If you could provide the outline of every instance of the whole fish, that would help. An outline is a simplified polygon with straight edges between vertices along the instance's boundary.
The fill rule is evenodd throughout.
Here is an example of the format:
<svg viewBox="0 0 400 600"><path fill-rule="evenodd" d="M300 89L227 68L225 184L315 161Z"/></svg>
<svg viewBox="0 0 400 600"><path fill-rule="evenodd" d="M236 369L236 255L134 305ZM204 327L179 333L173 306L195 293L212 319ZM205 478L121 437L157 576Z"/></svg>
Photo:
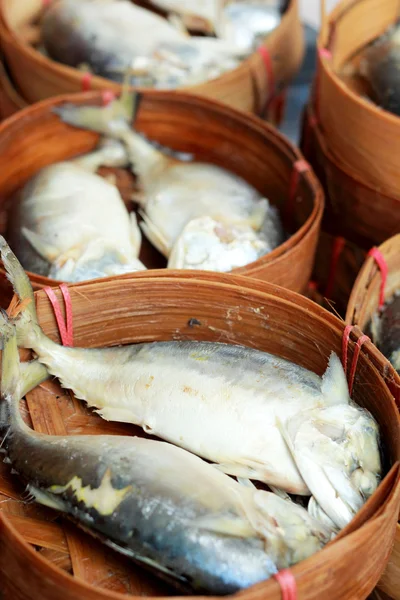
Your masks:
<svg viewBox="0 0 400 600"><path fill-rule="evenodd" d="M23 188L20 201L16 203L9 227L8 237L25 268L38 274L64 281L74 282L146 269L138 258L141 242L141 236L134 213L129 214L116 187L95 173L100 165L112 167L126 166L129 162L123 145L113 140L107 140L93 152L73 160L53 164L42 169Z"/></svg>
<svg viewBox="0 0 400 600"><path fill-rule="evenodd" d="M199 0L195 3L190 0L152 0L152 4L167 12L179 15L187 28L216 34L220 38L248 51L256 48L279 24L286 5L286 1L278 0L258 0L245 2L221 0Z"/></svg>
<svg viewBox="0 0 400 600"><path fill-rule="evenodd" d="M218 76L225 71L235 68L247 54L242 49L222 40L191 37L185 32L175 27L165 19L126 0L56 0L47 8L42 21L42 39L45 50L51 58L73 67L88 66L96 74L121 83L126 72L132 72L134 85L167 88L196 84Z"/></svg>
<svg viewBox="0 0 400 600"><path fill-rule="evenodd" d="M142 208L143 221L140 225L146 236L158 250L168 258L175 243L186 225L194 219L208 216L224 225L246 225L252 227L264 240L267 248L273 249L285 240L277 209L253 187L241 178L217 166L203 162L178 160L156 148L131 127L133 105L137 99L128 93L106 107L79 107L67 104L53 110L69 125L90 129L124 142L141 189L141 195L136 198Z"/></svg>
<svg viewBox="0 0 400 600"><path fill-rule="evenodd" d="M263 236L262 232L258 233L254 231L250 225L235 225L225 224L220 221L216 221L210 217L200 217L189 222L177 240L169 257L168 268L177 269L198 269L222 272L227 272L237 268L242 267L255 261L273 249L268 243L268 238Z"/></svg>
<svg viewBox="0 0 400 600"><path fill-rule="evenodd" d="M372 322L372 330L374 342L392 364L396 370L400 373L400 289L384 307L382 313L374 315Z"/></svg>
<svg viewBox="0 0 400 600"><path fill-rule="evenodd" d="M19 401L25 391L31 387L35 376L40 383L42 375L34 363L20 371L15 328L1 314L0 327L4 342L2 366L0 412L0 432L2 436L2 450L7 453L6 459L27 485L27 491L37 502L65 513L112 548L142 564L183 589L218 594L229 594L268 578L279 570L306 558L321 548L330 539L331 533L308 515L306 510L270 493L243 486L187 451L163 442L140 438L103 435L53 436L36 433L25 424L19 412Z"/></svg>
<svg viewBox="0 0 400 600"><path fill-rule="evenodd" d="M137 424L148 432L180 446L215 463L219 470L237 477L262 481L291 493L303 495L314 495L322 509L340 527L349 522L364 501L378 485L380 474L380 458L378 446L378 429L372 417L355 405L350 412L359 415L360 420L354 419L339 431L337 423L342 409L343 420L348 417L350 400L344 371L336 354L332 353L327 370L322 378L308 370L281 358L252 348L211 342L179 341L137 344L123 347L88 349L64 347L50 340L39 326L30 281L4 239L0 237L1 256L9 278L24 308L17 321L19 345L31 348L52 375L58 377L62 386L72 389L77 398L84 400L105 419ZM350 455L351 463L344 465L343 456ZM315 475L309 477L305 470L315 468ZM308 461L305 468L303 454ZM322 435L326 444L320 443Z"/></svg>
<svg viewBox="0 0 400 600"><path fill-rule="evenodd" d="M367 48L360 64L360 72L367 80L371 88L373 99L381 106L385 109L397 115L400 115L400 27L397 26L379 38L371 45Z"/></svg>

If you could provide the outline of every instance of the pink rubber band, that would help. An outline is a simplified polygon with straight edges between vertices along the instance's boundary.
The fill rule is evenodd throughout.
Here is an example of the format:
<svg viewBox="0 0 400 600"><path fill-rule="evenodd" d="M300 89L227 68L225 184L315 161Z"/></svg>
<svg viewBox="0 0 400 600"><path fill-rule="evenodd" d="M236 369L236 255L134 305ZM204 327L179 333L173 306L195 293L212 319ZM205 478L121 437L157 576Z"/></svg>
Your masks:
<svg viewBox="0 0 400 600"><path fill-rule="evenodd" d="M330 263L329 272L327 283L324 294L326 298L330 298L334 288L336 279L337 270L339 262L340 257L344 249L346 243L344 238L340 237L336 237L333 244Z"/></svg>
<svg viewBox="0 0 400 600"><path fill-rule="evenodd" d="M105 90L101 92L102 102L103 106L106 106L116 99L116 94L111 90Z"/></svg>
<svg viewBox="0 0 400 600"><path fill-rule="evenodd" d="M293 208L300 179L300 175L310 170L310 166L306 160L300 159L293 163L293 168L291 176L289 189L288 198L285 208L285 212L284 216L286 220L290 219L293 212Z"/></svg>
<svg viewBox="0 0 400 600"><path fill-rule="evenodd" d="M270 90L267 106L275 94L275 80L272 59L269 51L263 44L257 49L262 58L264 63L267 75Z"/></svg>
<svg viewBox="0 0 400 600"><path fill-rule="evenodd" d="M349 394L352 394L356 370L362 345L371 339L367 336L363 334L357 341L353 356L350 372L348 380ZM347 325L344 330L342 341L342 357L343 367L347 377L348 353L348 346L350 339L350 333L355 327L351 325Z"/></svg>
<svg viewBox="0 0 400 600"><path fill-rule="evenodd" d="M284 569L277 573L274 577L280 586L281 590L282 600L297 600L297 587L295 577L289 569Z"/></svg>
<svg viewBox="0 0 400 600"><path fill-rule="evenodd" d="M91 87L92 74L88 72L85 72L82 77L82 81L81 83L82 87L82 91L90 91Z"/></svg>
<svg viewBox="0 0 400 600"><path fill-rule="evenodd" d="M44 287L43 290L46 294L51 302L60 334L63 346L73 346L73 322L72 303L68 287L64 282L59 286L63 296L65 308L66 319L64 320L61 308L56 295L53 289L49 287Z"/></svg>
<svg viewBox="0 0 400 600"><path fill-rule="evenodd" d="M319 55L323 58L325 58L329 60L332 58L332 53L329 49L325 48L321 48L319 51Z"/></svg>
<svg viewBox="0 0 400 600"><path fill-rule="evenodd" d="M387 281L389 269L385 258L381 252L377 247L374 247L369 251L367 256L373 257L381 273L381 283L379 299L379 309L381 309L385 302L385 292Z"/></svg>
<svg viewBox="0 0 400 600"><path fill-rule="evenodd" d="M42 0L43 7L47 7L51 4L52 0Z"/></svg>

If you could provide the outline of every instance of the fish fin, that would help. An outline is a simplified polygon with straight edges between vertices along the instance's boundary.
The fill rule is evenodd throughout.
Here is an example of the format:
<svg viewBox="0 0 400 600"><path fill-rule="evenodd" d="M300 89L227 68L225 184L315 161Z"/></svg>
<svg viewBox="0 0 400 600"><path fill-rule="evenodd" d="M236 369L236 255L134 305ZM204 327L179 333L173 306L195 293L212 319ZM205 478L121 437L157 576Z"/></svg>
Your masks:
<svg viewBox="0 0 400 600"><path fill-rule="evenodd" d="M25 362L21 363L21 368L20 366L22 383L21 397L25 396L30 391L42 383L50 377L50 375L46 367L37 360L31 360L33 361Z"/></svg>
<svg viewBox="0 0 400 600"><path fill-rule="evenodd" d="M140 424L133 412L127 409L111 407L106 407L102 408L98 408L95 412L105 420L108 421L129 423ZM92 404L89 406L93 406Z"/></svg>
<svg viewBox="0 0 400 600"><path fill-rule="evenodd" d="M39 235L35 232L23 226L21 229L23 235L28 241L34 249L40 256L46 260L51 263L55 260L59 254L59 250L55 247L48 243Z"/></svg>
<svg viewBox="0 0 400 600"><path fill-rule="evenodd" d="M141 231L138 225L136 214L133 211L131 214L130 212L131 240L132 246L135 252L136 256L139 254L142 241Z"/></svg>
<svg viewBox="0 0 400 600"><path fill-rule="evenodd" d="M18 351L16 332L16 327L10 320L5 311L1 309L0 314L0 332L3 339L3 348L1 370L1 382L0 386L1 394L1 404L4 405L4 398L12 402L16 402L22 397L21 392L21 378L20 359ZM2 427L5 424L1 422Z"/></svg>
<svg viewBox="0 0 400 600"><path fill-rule="evenodd" d="M336 353L332 352L330 356L328 366L322 378L321 392L326 402L326 406L330 406L338 404L347 404L350 402L350 398L346 376L341 362Z"/></svg>
<svg viewBox="0 0 400 600"><path fill-rule="evenodd" d="M170 24L179 32L188 37L190 37L190 35L187 28L185 23L186 19L176 13L170 13L167 18Z"/></svg>
<svg viewBox="0 0 400 600"><path fill-rule="evenodd" d="M244 464L236 463L213 463L213 467L226 474L244 479L253 479L256 473L255 470L251 467Z"/></svg>
<svg viewBox="0 0 400 600"><path fill-rule="evenodd" d="M19 314L15 322L17 329L17 339L19 347L34 348L37 338L45 337L38 323L34 296L32 287L28 277L15 255L10 248L3 236L0 236L0 249L1 257L8 278L11 283L20 303L16 308Z"/></svg>
<svg viewBox="0 0 400 600"><path fill-rule="evenodd" d="M170 246L165 238L161 232L158 228L149 218L144 212L140 212L140 216L141 216L143 220L140 224L141 229L147 238L155 247L161 254L168 258L171 250Z"/></svg>
<svg viewBox="0 0 400 600"><path fill-rule="evenodd" d="M137 204L142 207L145 207L147 202L147 197L144 191L142 190L136 189L132 194L130 198L131 201Z"/></svg>
<svg viewBox="0 0 400 600"><path fill-rule="evenodd" d="M277 487L270 484L268 484L268 486L273 493L279 497L283 499L291 502L292 501L288 493L280 488Z"/></svg>
<svg viewBox="0 0 400 600"><path fill-rule="evenodd" d="M184 268L185 262L185 239L184 232L182 232L175 242L170 252L167 268L172 269L180 269Z"/></svg>
<svg viewBox="0 0 400 600"><path fill-rule="evenodd" d="M237 477L237 480L239 484L244 486L245 487L253 489L257 489L250 479L246 478Z"/></svg>
<svg viewBox="0 0 400 600"><path fill-rule="evenodd" d="M232 518L220 516L204 516L206 517L201 517L192 521L192 525L201 529L234 537L254 537L255 531L250 522L240 518Z"/></svg>
<svg viewBox="0 0 400 600"><path fill-rule="evenodd" d="M267 199L263 198L257 203L250 216L248 220L249 225L256 231L259 231L262 227L269 211L269 203Z"/></svg>
<svg viewBox="0 0 400 600"><path fill-rule="evenodd" d="M75 127L89 130L117 139L121 137L121 133L129 131L129 123L134 121L139 103L139 95L130 91L129 80L130 82L130 70L128 69L125 75L122 92L119 98L104 106L80 106L70 103L66 103L53 108L53 112L58 115L63 122Z"/></svg>
<svg viewBox="0 0 400 600"><path fill-rule="evenodd" d="M56 497L51 494L47 493L32 485L28 485L27 488L28 492L32 495L37 502L42 505L63 512L67 511L65 505L62 499Z"/></svg>

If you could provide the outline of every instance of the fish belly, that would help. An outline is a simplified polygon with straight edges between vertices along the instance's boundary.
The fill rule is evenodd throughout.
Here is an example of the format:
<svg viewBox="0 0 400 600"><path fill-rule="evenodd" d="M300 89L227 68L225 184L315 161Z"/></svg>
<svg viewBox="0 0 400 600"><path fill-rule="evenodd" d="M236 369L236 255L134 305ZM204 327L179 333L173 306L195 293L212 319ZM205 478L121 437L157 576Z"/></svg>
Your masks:
<svg viewBox="0 0 400 600"><path fill-rule="evenodd" d="M318 385L319 378L301 368L261 352L233 346L226 349L224 344L172 343L160 343L122 348L98 350L85 350L58 348L51 357L39 352L40 359L47 364L52 374L58 376L64 386L72 389L78 398L97 408L104 419L134 423L141 426L146 431L185 448L220 465L221 469L230 474L271 483L294 493L307 493L307 489L293 461L280 432L280 425L300 411L320 406L322 401Z"/></svg>

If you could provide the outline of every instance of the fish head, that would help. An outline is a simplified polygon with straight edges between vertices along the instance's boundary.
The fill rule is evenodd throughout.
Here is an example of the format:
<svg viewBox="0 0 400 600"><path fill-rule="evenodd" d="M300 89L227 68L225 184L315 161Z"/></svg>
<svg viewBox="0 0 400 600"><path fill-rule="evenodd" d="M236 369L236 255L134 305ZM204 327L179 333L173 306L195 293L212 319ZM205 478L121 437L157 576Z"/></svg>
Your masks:
<svg viewBox="0 0 400 600"><path fill-rule="evenodd" d="M235 268L241 267L253 262L272 249L263 238L256 233L248 224L229 223L206 216L194 219L188 223L175 243L169 258L168 268L193 269L211 270L222 272L228 272Z"/></svg>
<svg viewBox="0 0 400 600"><path fill-rule="evenodd" d="M379 435L378 426L371 415L359 407L352 405L344 404L302 412L289 420L283 427L283 433L302 477L321 508L339 529L346 526L362 506L368 497L375 491L381 477L381 460L379 448Z"/></svg>

